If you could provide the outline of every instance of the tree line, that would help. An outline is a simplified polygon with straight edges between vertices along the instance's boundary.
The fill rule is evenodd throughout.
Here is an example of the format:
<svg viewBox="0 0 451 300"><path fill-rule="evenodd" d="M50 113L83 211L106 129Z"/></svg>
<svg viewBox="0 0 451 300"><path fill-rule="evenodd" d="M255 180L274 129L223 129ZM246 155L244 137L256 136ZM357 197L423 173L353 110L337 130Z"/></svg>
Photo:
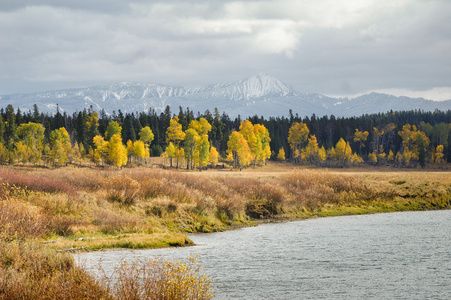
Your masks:
<svg viewBox="0 0 451 300"><path fill-rule="evenodd" d="M97 112L90 108L69 115L59 110L54 114L42 113L35 104L32 110L23 112L10 105L0 109L0 163L26 162L59 165L88 158L94 163L100 165L109 164L119 166L144 163L149 156L164 156L171 166L191 168L217 164L220 157L228 159L237 168L264 163L268 159L290 160L295 163L312 163L324 166L347 166L364 162L375 165L390 164L400 167L414 167L434 163L441 165L451 160L451 110L426 112L420 110L380 113L347 118L340 118L333 116L318 116L301 117L289 110L288 117L274 117L266 118L255 116L242 120L240 115L232 120L225 112L221 114L217 109L196 114L188 108L179 107L178 113L173 113L168 105L159 115L152 107L146 112L123 113L119 110L110 115L103 111Z"/></svg>

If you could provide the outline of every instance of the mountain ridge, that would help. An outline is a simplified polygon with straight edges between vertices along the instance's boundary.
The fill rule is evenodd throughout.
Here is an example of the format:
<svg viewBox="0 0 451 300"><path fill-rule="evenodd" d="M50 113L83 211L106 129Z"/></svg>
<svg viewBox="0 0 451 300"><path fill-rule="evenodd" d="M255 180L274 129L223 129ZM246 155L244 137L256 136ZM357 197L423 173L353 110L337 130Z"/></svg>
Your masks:
<svg viewBox="0 0 451 300"><path fill-rule="evenodd" d="M5 95L0 95L0 101L5 107L8 103L24 111L32 110L35 103L39 110L46 113L55 113L57 108L68 113L72 113L91 108L97 111L104 110L108 115L120 110L124 113L147 111L150 107L161 113L168 104L173 111L179 107L188 108L196 113L202 113L208 110L212 111L216 108L232 117L240 115L244 117L257 115L267 117L287 116L290 110L295 114L302 116L309 116L313 114L318 116L329 115L334 115L338 117L347 117L380 112L420 109L427 111L451 109L451 100L443 101L434 101L421 98L411 98L404 96L399 97L375 92L352 98L336 98L314 93L302 93L285 84L276 78L265 73L259 73L237 81L233 81L221 84L215 84L202 87L187 87L148 83L123 82L110 85L68 89L31 93L21 93Z"/></svg>

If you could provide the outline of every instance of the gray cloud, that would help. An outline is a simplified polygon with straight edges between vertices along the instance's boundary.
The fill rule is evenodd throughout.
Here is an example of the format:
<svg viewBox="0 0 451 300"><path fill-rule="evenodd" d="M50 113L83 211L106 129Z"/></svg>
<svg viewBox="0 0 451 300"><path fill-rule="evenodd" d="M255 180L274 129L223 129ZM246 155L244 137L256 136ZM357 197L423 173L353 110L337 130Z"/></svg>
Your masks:
<svg viewBox="0 0 451 300"><path fill-rule="evenodd" d="M357 94L374 90L411 91L427 97L446 98L447 90L451 91L451 39L451 28L446 25L451 14L451 1L442 0L348 1L325 0L313 1L290 1L286 0L262 1L120 1L95 0L71 1L27 1L3 1L0 5L0 94L69 87L85 86L123 81L152 82L182 85L199 85L236 80L253 73L263 71L273 75L302 91L339 95Z"/></svg>

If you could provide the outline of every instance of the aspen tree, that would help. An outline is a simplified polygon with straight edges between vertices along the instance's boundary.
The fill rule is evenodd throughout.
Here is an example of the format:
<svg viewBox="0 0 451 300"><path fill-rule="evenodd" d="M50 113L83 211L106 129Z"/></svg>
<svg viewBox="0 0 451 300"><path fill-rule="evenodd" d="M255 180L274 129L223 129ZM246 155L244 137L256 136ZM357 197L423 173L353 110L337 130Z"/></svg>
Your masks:
<svg viewBox="0 0 451 300"><path fill-rule="evenodd" d="M179 164L179 160L181 151L179 151L179 146L181 142L185 139L185 134L182 129L182 125L178 122L179 118L175 115L174 118L170 119L170 124L166 131L167 137L167 141L170 145L171 142L175 148L174 151L174 156L168 155L169 159L170 157L171 166L172 168L172 157L176 157L177 163L177 168ZM172 148L171 151L172 153Z"/></svg>
<svg viewBox="0 0 451 300"><path fill-rule="evenodd" d="M108 161L114 165L119 168L126 164L127 160L127 152L126 148L122 143L122 139L120 134L118 133L117 133L112 136L108 142L107 147L107 155Z"/></svg>
<svg viewBox="0 0 451 300"><path fill-rule="evenodd" d="M211 164L212 167L215 167L217 165L219 158L219 154L216 148L212 146L210 149L209 155L209 159L208 160Z"/></svg>
<svg viewBox="0 0 451 300"><path fill-rule="evenodd" d="M354 139L353 137L354 142L359 142L359 150L360 156L362 153L362 147L366 146L364 144L365 140L366 141L369 134L368 131L364 131L364 132L359 131L359 129L355 129Z"/></svg>
<svg viewBox="0 0 451 300"><path fill-rule="evenodd" d="M309 130L306 124L302 123L295 122L290 128L289 130L288 141L292 150L293 150L294 155L293 156L294 160L299 162L298 156L299 157L300 155L302 146L305 142L307 139L309 134Z"/></svg>
<svg viewBox="0 0 451 300"><path fill-rule="evenodd" d="M279 150L277 157L278 160L285 161L286 157L285 159L285 151L283 147L282 146Z"/></svg>
<svg viewBox="0 0 451 300"><path fill-rule="evenodd" d="M50 135L50 146L51 148L50 153L50 157L53 164L61 166L65 164L68 160L68 156L71 150L71 146L69 134L64 127L60 128L52 131Z"/></svg>

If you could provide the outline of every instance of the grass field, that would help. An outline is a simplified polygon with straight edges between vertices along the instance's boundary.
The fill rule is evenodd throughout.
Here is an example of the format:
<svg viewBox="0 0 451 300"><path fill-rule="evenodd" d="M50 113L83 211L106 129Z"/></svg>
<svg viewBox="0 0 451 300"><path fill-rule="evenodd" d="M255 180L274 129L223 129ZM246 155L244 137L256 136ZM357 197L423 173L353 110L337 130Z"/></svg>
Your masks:
<svg viewBox="0 0 451 300"><path fill-rule="evenodd" d="M284 163L269 162L266 166L235 171L229 169L200 171L165 170L146 167L102 170L70 167L57 169L9 168L0 167L1 198L11 200L2 202L0 214L4 220L23 220L19 216L26 215L30 223L35 224L31 234L22 228L24 222L1 229L2 238L6 240L29 235L49 243L50 247L61 249L86 247L90 249L183 246L191 243L184 233L191 232L209 232L225 230L231 227L252 225L257 221L275 221L327 216L410 210L439 209L450 208L451 190L451 172L435 170L407 170L388 167L347 169L316 169Z"/></svg>
<svg viewBox="0 0 451 300"><path fill-rule="evenodd" d="M113 281L109 278L95 279L75 265L69 251L117 248L146 248L184 246L192 244L185 234L191 232L210 232L226 230L239 226L251 226L258 223L343 215L415 210L451 209L451 172L435 170L404 170L387 167L348 169L318 169L283 163L269 162L266 166L236 171L228 169L200 171L170 170L149 167L116 169L67 168L49 169L18 167L0 167L0 299L159 299L170 291L172 299L211 299L211 279L203 274L194 257L182 262L146 261L144 266L122 265L117 271L119 278Z"/></svg>

